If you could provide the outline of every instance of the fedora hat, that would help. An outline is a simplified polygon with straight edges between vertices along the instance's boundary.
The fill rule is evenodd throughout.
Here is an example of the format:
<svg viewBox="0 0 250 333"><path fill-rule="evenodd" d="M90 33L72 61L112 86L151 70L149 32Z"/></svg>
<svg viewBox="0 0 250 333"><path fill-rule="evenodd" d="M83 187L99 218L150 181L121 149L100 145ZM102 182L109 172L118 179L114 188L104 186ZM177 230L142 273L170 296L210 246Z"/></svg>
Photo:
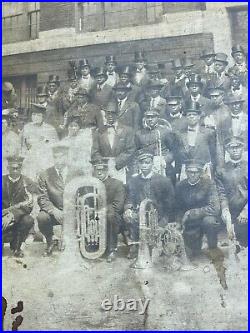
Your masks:
<svg viewBox="0 0 250 333"><path fill-rule="evenodd" d="M218 61L223 63L228 64L227 58L229 57L224 53L217 53L215 57L215 61Z"/></svg>
<svg viewBox="0 0 250 333"><path fill-rule="evenodd" d="M224 102L224 103L228 105L236 103L240 103L238 102L242 103L245 102L245 99L242 98L242 96L228 95Z"/></svg>

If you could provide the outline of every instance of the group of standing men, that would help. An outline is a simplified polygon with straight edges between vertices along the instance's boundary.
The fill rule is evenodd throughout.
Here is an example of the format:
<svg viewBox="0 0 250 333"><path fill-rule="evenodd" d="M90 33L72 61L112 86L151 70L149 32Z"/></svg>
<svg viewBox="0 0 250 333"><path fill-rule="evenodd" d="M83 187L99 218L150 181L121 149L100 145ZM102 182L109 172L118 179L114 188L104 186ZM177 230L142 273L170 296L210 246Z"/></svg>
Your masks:
<svg viewBox="0 0 250 333"><path fill-rule="evenodd" d="M160 226L164 228L168 223L178 222L183 231L183 236L187 254L191 257L201 253L203 235L206 235L209 249L216 248L218 232L226 227L229 239L237 238L242 246L247 246L247 207L248 203L247 190L247 138L248 134L247 71L246 53L240 45L232 46L233 65L230 69L227 54L204 50L201 55L199 67L188 58L177 58L172 61L173 76L165 77L162 64L149 64L144 52L136 52L133 65L118 66L114 55L106 57L104 66L93 69L87 59L69 62L68 82L62 87L58 75L50 75L46 85L37 87L37 101L32 104L30 120L21 129L18 125L18 114L13 84L6 81L3 85L2 137L3 141L3 231L15 256L24 256L21 247L35 222L30 214L34 203L33 198L35 193L40 210L36 218L40 232L44 235L47 243L45 255L51 255L54 247L53 236L53 226L63 224L63 193L66 184L75 176L98 177L105 185L107 196L108 243L107 259L110 263L116 258L118 233L127 233L130 240L129 259L137 256L139 235L139 220L138 213L141 202L145 199L151 199L157 208Z"/></svg>

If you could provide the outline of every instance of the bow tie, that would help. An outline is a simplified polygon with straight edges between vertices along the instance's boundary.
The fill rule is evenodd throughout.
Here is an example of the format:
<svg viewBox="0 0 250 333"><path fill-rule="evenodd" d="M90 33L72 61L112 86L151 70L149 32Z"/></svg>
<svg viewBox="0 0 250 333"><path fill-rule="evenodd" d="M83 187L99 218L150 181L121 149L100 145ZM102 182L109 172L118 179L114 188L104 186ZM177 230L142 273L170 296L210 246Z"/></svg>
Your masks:
<svg viewBox="0 0 250 333"><path fill-rule="evenodd" d="M108 73L109 76L113 76L115 74L113 73Z"/></svg>
<svg viewBox="0 0 250 333"><path fill-rule="evenodd" d="M188 131L189 132L195 132L197 130L189 128Z"/></svg>
<svg viewBox="0 0 250 333"><path fill-rule="evenodd" d="M232 114L232 119L239 119L239 116L233 116Z"/></svg>
<svg viewBox="0 0 250 333"><path fill-rule="evenodd" d="M236 91L240 90L240 87L236 88L231 89L234 91Z"/></svg>

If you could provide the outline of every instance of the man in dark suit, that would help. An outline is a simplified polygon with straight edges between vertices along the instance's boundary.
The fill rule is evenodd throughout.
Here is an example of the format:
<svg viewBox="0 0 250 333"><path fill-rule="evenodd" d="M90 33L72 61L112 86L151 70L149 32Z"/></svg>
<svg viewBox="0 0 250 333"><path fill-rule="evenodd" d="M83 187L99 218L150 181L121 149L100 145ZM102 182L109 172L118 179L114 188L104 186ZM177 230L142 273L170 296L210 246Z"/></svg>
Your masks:
<svg viewBox="0 0 250 333"><path fill-rule="evenodd" d="M227 74L226 69L228 62L227 60L228 56L224 53L217 53L215 57L214 67L216 75L215 84L216 82L217 86L222 86L226 92L229 88L230 84L230 80Z"/></svg>
<svg viewBox="0 0 250 333"><path fill-rule="evenodd" d="M2 177L2 222L3 242L10 242L10 248L13 252L15 257L23 257L24 253L21 249L21 245L26 239L30 230L34 224L34 220L30 214L33 207L33 198L32 194L35 190L34 183L29 179L21 174L21 171L23 159L22 157L10 156L8 159L8 174Z"/></svg>
<svg viewBox="0 0 250 333"><path fill-rule="evenodd" d="M176 185L176 221L184 228L183 235L186 252L189 257L199 255L202 247L202 239L204 234L206 235L209 249L215 249L217 246L217 235L220 228L220 225L218 217L220 212L220 205L216 187L213 181L212 181L203 175L203 164L194 160L186 161L186 168L187 178Z"/></svg>
<svg viewBox="0 0 250 333"><path fill-rule="evenodd" d="M131 128L135 131L136 130L140 127L141 121L141 114L139 105L135 102L129 100L128 95L131 90L131 87L129 87L121 83L118 83L117 85L113 87L113 89L115 96L115 100L117 104L118 108L118 123L127 126Z"/></svg>
<svg viewBox="0 0 250 333"><path fill-rule="evenodd" d="M118 113L118 109L116 103L109 103L106 108L105 113L106 123L104 127L96 130L93 136L93 142L91 155L93 159L99 159L105 157L109 157L110 159L114 159L115 164L114 166L116 170L120 170L126 167L129 170L131 167L132 158L135 150L134 143L134 134L132 129L121 124L117 121Z"/></svg>
<svg viewBox="0 0 250 333"><path fill-rule="evenodd" d="M95 79L96 83L94 87L91 92L91 99L92 103L93 103L100 107L104 107L107 106L113 95L113 91L111 86L107 83L107 73L105 68L101 67L95 69L94 74Z"/></svg>
<svg viewBox="0 0 250 333"><path fill-rule="evenodd" d="M161 97L160 93L164 85L160 80L152 80L150 81L149 81L146 87L146 93L147 95L145 101L142 102L142 107L144 112L149 109L155 109L159 110L160 114L160 117L164 118L165 117L166 107L166 102L165 98Z"/></svg>
<svg viewBox="0 0 250 333"><path fill-rule="evenodd" d="M220 200L222 212L222 219L226 225L229 238L233 239L234 235L232 227L232 222L234 225L234 229L237 239L242 246L248 246L248 164L242 158L244 143L243 139L240 137L228 137L225 142L225 148L228 152L230 157L229 161L225 163L224 167L215 177Z"/></svg>
<svg viewBox="0 0 250 333"><path fill-rule="evenodd" d="M174 133L182 132L185 128L187 126L186 123L186 119L183 114L183 101L182 96L175 94L177 95L166 96L167 105L165 118L170 124Z"/></svg>
<svg viewBox="0 0 250 333"><path fill-rule="evenodd" d="M119 76L120 82L128 87L131 87L131 89L128 95L129 100L130 100L139 104L140 106L140 104L144 98L144 94L142 88L132 83L132 71L130 67L128 66L123 66L119 71Z"/></svg>
<svg viewBox="0 0 250 333"><path fill-rule="evenodd" d="M153 155L144 150L140 150L138 158L138 165L140 170L140 174L134 177L132 177L127 186L127 196L125 206L124 218L130 231L130 237L133 242L138 242L139 238L139 218L138 213L140 205L144 199L151 199L157 208L159 219L159 225L163 227L171 220L172 214L172 209L174 202L174 189L170 179L161 175L157 174L153 172ZM136 245L131 245L130 252L128 258L130 259L136 257L138 249Z"/></svg>
<svg viewBox="0 0 250 333"><path fill-rule="evenodd" d="M217 164L216 137L215 131L211 129L205 128L201 125L201 112L199 104L195 102L191 101L189 105L186 106L185 110L187 122L187 126L184 131L179 134L179 141L180 147L178 152L182 167L180 179L185 179L185 160L194 159L201 161L205 165L208 174L211 178L213 171Z"/></svg>
<svg viewBox="0 0 250 333"><path fill-rule="evenodd" d="M63 196L65 185L70 179L67 165L68 161L68 149L69 147L65 144L58 143L58 144L53 146L53 150L54 166L41 173L38 180L39 190L38 200L38 204L40 208L40 211L37 217L38 225L39 229L46 239L47 244L47 248L44 254L46 256L50 256L53 251L54 244L52 240L53 234L53 226L63 224Z"/></svg>
<svg viewBox="0 0 250 333"><path fill-rule="evenodd" d="M104 183L106 191L107 207L107 244L107 262L111 262L115 260L116 256L118 239L118 235L121 230L123 221L122 216L124 208L125 194L125 189L122 183L118 180L109 176L108 163L108 159L103 158L101 159L95 159L92 161L93 167L93 176L97 178Z"/></svg>

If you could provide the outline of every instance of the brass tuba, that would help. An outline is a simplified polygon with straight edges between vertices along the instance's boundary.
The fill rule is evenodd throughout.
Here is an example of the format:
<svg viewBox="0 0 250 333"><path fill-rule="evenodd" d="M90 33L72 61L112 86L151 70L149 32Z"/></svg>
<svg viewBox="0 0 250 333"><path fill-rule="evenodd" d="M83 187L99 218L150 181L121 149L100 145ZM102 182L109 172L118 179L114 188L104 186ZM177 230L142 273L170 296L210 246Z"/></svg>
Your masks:
<svg viewBox="0 0 250 333"><path fill-rule="evenodd" d="M143 269L152 267L152 249L157 246L159 239L158 217L158 213L156 208L152 200L148 199L144 199L140 204L139 213L139 247L137 259L135 263L134 263L132 267L135 268Z"/></svg>
<svg viewBox="0 0 250 333"><path fill-rule="evenodd" d="M106 203L106 191L105 186L99 179L92 177L76 177L71 182L66 185L64 193L64 216L63 233L64 239L68 240L68 246L73 249L71 244L74 240L76 235L81 255L85 258L90 259L96 259L102 256L106 250L107 244L106 236L107 232ZM66 250L67 248L67 244L65 244Z"/></svg>

